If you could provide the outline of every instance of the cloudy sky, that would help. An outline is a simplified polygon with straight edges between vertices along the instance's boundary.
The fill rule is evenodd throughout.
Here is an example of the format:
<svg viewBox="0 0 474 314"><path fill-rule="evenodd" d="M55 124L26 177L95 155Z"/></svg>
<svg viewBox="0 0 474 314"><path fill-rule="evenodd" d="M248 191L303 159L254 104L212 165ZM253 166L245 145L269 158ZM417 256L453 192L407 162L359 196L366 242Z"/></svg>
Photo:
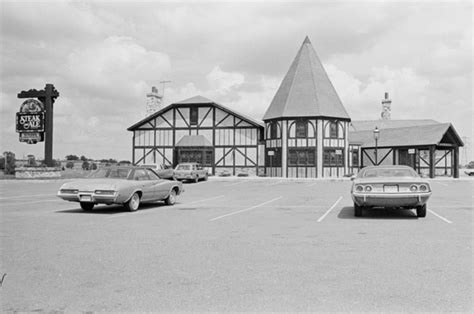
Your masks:
<svg viewBox="0 0 474 314"><path fill-rule="evenodd" d="M453 123L459 134L473 140L472 69L472 1L301 1L239 1L138 2L134 1L1 1L0 110L1 151L13 151L19 158L31 153L43 159L44 145L20 143L15 128L15 114L23 101L16 97L21 90L42 89L46 83L53 83L61 94L54 106L54 158L63 158L69 154L84 155L90 158L110 158L131 160L132 134L125 130L145 116L146 93L155 85L162 92L161 80L170 80L165 89L165 105L197 95L202 95L242 113L261 119L305 37L309 36L352 120L379 119L384 92L389 92L392 100L392 119L429 119Z"/></svg>

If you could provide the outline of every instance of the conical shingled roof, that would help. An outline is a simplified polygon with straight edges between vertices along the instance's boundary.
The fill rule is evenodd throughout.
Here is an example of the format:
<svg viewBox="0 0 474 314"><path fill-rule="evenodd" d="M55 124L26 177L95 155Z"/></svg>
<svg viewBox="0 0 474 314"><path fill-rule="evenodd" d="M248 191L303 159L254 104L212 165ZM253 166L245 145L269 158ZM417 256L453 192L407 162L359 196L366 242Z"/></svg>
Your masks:
<svg viewBox="0 0 474 314"><path fill-rule="evenodd" d="M265 120L287 117L331 117L351 120L334 88L308 37L306 37L272 101L263 118Z"/></svg>

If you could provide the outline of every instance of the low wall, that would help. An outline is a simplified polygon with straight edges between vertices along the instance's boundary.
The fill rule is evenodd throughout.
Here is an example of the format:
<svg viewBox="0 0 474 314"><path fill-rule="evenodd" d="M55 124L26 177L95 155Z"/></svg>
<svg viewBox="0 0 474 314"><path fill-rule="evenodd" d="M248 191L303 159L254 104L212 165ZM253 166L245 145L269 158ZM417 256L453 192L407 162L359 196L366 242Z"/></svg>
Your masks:
<svg viewBox="0 0 474 314"><path fill-rule="evenodd" d="M61 168L51 167L18 167L20 168L15 168L15 177L17 178L24 179L47 178L60 178L61 176Z"/></svg>

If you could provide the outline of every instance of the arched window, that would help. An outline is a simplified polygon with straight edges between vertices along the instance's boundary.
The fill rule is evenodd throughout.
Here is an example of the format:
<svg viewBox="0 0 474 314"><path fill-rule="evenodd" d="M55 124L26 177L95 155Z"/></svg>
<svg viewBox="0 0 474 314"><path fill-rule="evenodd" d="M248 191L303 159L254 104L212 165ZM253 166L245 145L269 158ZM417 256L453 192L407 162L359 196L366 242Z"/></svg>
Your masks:
<svg viewBox="0 0 474 314"><path fill-rule="evenodd" d="M299 120L297 121L296 122L296 132L295 137L298 138L307 138L308 130L307 131L308 125L307 121L303 120Z"/></svg>
<svg viewBox="0 0 474 314"><path fill-rule="evenodd" d="M340 138L344 138L344 128L343 124L337 121L328 121L325 125L324 137L327 138L335 139Z"/></svg>
<svg viewBox="0 0 474 314"><path fill-rule="evenodd" d="M338 138L338 127L337 122L330 122L329 126L329 130L330 138Z"/></svg>
<svg viewBox="0 0 474 314"><path fill-rule="evenodd" d="M268 124L267 137L267 139L275 139L280 138L280 135L278 122L272 122Z"/></svg>

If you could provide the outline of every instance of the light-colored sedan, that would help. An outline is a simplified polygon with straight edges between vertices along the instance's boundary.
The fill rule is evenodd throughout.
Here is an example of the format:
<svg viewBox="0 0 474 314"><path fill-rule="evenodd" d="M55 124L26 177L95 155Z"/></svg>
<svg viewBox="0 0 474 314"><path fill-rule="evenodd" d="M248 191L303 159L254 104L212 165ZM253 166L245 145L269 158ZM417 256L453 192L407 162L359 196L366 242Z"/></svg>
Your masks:
<svg viewBox="0 0 474 314"><path fill-rule="evenodd" d="M128 211L136 211L141 203L160 201L164 200L167 205L174 205L177 197L184 191L181 183L177 181L163 180L151 169L141 167L127 166L120 166L118 167L107 167L99 169L94 172L87 178L66 183L61 186L57 194L58 197L66 201L79 202L82 209L86 211L91 211L96 204L122 204Z"/></svg>
<svg viewBox="0 0 474 314"><path fill-rule="evenodd" d="M175 171L174 170L176 180L182 181L183 180L191 180L195 182L196 184L202 178L205 182L208 178L208 172L201 164L197 163L181 163L176 166Z"/></svg>
<svg viewBox="0 0 474 314"><path fill-rule="evenodd" d="M351 195L354 202L354 212L355 216L361 216L363 209L381 207L399 209L411 209L415 208L418 217L426 217L427 202L431 194L431 190L430 185L427 180L421 178L411 167L405 166L371 166L362 169L354 179L351 191Z"/></svg>

